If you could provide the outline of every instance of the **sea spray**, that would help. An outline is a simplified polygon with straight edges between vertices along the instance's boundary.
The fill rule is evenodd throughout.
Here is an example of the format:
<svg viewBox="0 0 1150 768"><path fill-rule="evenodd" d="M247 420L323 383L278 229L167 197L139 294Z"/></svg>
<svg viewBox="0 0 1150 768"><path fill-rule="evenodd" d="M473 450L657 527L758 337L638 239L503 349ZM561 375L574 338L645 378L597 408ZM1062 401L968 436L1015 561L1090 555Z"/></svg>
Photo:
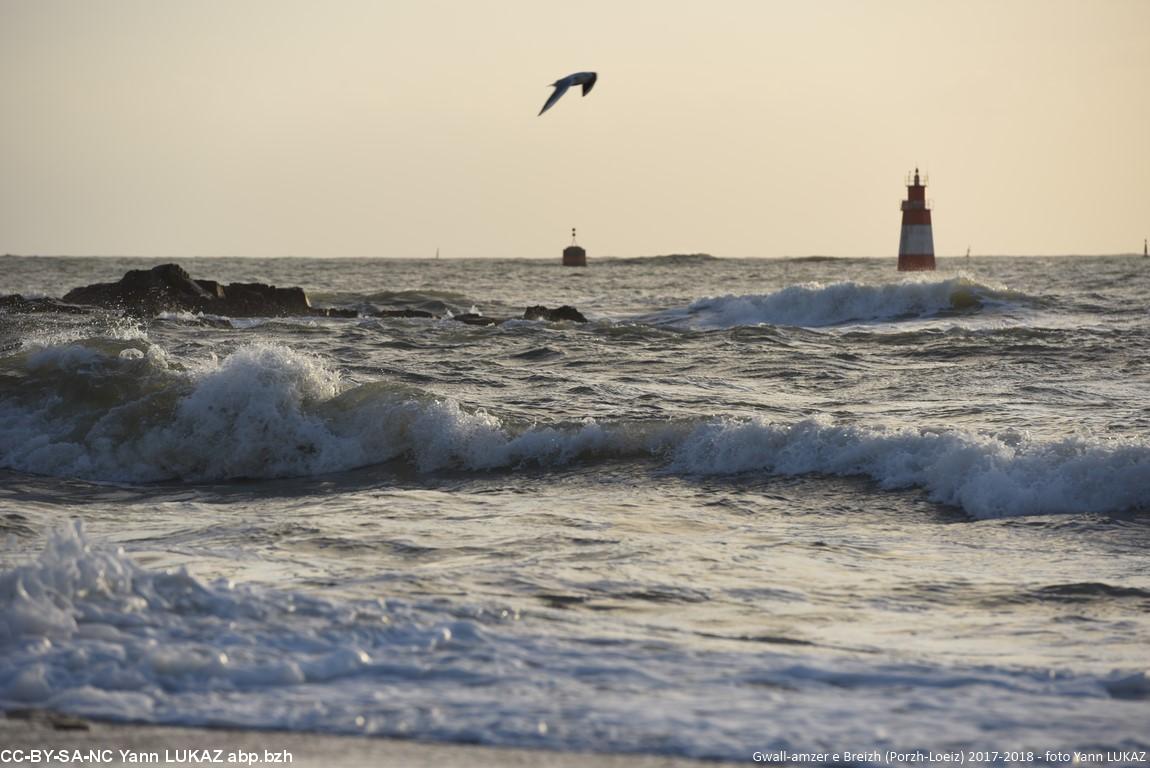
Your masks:
<svg viewBox="0 0 1150 768"><path fill-rule="evenodd" d="M945 313L977 311L981 309L1031 303L1027 296L1002 285L963 276L942 279L918 277L895 283L870 284L850 281L825 284L814 282L791 285L769 294L727 295L700 299L681 309L673 309L645 319L655 323L683 325L702 330L710 330L767 324L789 326L822 327L853 323L879 322L927 318Z"/></svg>
<svg viewBox="0 0 1150 768"><path fill-rule="evenodd" d="M1071 438L1049 442L1033 441L1016 435L996 436L957 430L873 427L840 424L824 415L785 426L760 419L720 419L700 426L674 451L670 471L702 475L722 475L761 471L782 475L825 474L868 477L887 489L918 487L926 489L933 500L958 507L980 518L1041 514L1114 512L1146 508L1150 486L1150 445L1144 441Z"/></svg>
<svg viewBox="0 0 1150 768"><path fill-rule="evenodd" d="M180 722L180 699L207 693L197 714L184 713L187 722L211 723L211 691L280 691L307 684L320 685L387 667L382 649L411 656L412 670L454 634L476 643L481 631L442 612L426 612L378 600L341 604L296 592L268 591L220 580L205 584L183 569L156 572L137 565L122 549L92 540L78 520L53 530L36 560L0 573L0 707L29 704L109 719L153 719ZM243 702L233 716L243 719Z"/></svg>
<svg viewBox="0 0 1150 768"><path fill-rule="evenodd" d="M657 643L623 633L604 636L597 622L452 600L359 599L199 578L184 569L161 570L140 565L122 549L91 536L75 521L56 528L35 560L0 569L0 709L36 707L108 721L359 734L499 745L649 753L736 760L756 749L839 748L810 738L810 721L831 723L831 739L890 747L891 737L875 734L872 719L842 718L844 696L899 727L899 741L917 742L933 732L933 707L906 707L900 698L911 690L920 700L946 697L948 718L958 713L975 728L992 729L1004 708L1031 729L1058 725L1057 734L1071 734L1078 715L1060 703L1085 701L1090 710L1129 729L1142 722L1130 699L1145 698L1145 676L1121 670L1096 674L1001 663L959 664L834 652L828 647L811 656L800 646L698 647L665 631ZM660 692L660 705L642 706L653 686ZM753 728L766 718L773 724L768 735ZM1054 704L1035 711L1036 700Z"/></svg>
<svg viewBox="0 0 1150 768"><path fill-rule="evenodd" d="M203 481L309 476L405 459L422 472L450 469L483 470L529 464L564 464L579 458L650 455L683 429L663 424L623 423L606 428L590 419L574 426L545 426L513 431L483 409L465 409L455 400L380 382L350 386L318 357L279 345L257 344L243 346L220 361L202 361L185 370L170 369L162 356L142 360L95 347L65 347L41 351L23 367L43 377L24 377L17 386L28 397L0 398L0 467L36 473L101 481L151 482L164 480ZM105 396L92 399L101 386Z"/></svg>
<svg viewBox="0 0 1150 768"><path fill-rule="evenodd" d="M1094 753L1146 749L1149 525L1146 478L1150 272L1128 258L982 258L950 295L910 302L917 285L891 293L894 317L864 294L896 278L893 259L600 261L576 277L553 260L209 259L192 271L218 279L306 286L315 303L360 308L374 295L399 309L433 286L451 310L573 304L599 321L580 327L518 321L491 328L405 319L242 322L174 315L140 324L134 339L102 326L97 314L0 315L0 629L20 629L0 642L0 706L45 709L136 722L399 736L411 739L742 760L761 752L1023 750ZM4 284L53 293L155 265L142 260L4 258ZM754 307L730 329L694 326L686 308L705 297L771 296L797 286L851 284L836 307L829 292L806 293L812 314ZM87 520L82 546L42 545L52 530L74 515ZM926 285L956 278L945 256Z"/></svg>
<svg viewBox="0 0 1150 768"><path fill-rule="evenodd" d="M522 466L567 466L576 462L649 461L653 470L684 475L717 476L756 472L778 475L826 474L870 477L882 488L922 488L937 502L961 508L975 517L1071 513L1107 513L1144 508L1150 487L1150 445L1145 440L1071 437L1045 442L1014 433L1002 434L929 426L915 428L841 423L827 416L780 423L760 417L720 417L655 420L584 420L566 424L512 426L493 413L414 388L377 381L352 385L320 357L276 345L245 345L224 358L177 369L155 345L144 354L135 347L65 346L40 349L23 359L22 396L0 398L0 468L100 481L143 482L170 480L193 482L310 476L396 461L406 462L420 472L501 470Z"/></svg>

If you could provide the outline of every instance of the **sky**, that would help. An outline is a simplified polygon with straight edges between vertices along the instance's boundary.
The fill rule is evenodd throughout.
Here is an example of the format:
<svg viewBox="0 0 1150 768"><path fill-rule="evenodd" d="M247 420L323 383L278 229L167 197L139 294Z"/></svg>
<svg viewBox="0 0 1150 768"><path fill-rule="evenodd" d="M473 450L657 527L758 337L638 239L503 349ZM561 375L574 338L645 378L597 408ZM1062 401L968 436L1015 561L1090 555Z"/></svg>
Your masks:
<svg viewBox="0 0 1150 768"><path fill-rule="evenodd" d="M721 257L896 256L906 173L918 165L928 176L937 254L1102 254L1139 252L1150 231L1150 0L579 0L0 0L0 253L146 256L434 257L558 258L574 226L590 257L705 252ZM537 115L557 78L582 70L598 71L600 80L586 98L573 88L545 115Z"/></svg>

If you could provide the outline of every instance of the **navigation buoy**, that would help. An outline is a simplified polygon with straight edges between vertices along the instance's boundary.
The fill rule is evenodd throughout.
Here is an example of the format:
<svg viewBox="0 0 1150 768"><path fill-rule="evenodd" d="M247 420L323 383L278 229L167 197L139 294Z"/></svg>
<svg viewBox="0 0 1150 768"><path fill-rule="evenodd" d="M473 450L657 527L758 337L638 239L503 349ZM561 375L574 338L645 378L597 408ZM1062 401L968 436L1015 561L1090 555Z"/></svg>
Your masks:
<svg viewBox="0 0 1150 768"><path fill-rule="evenodd" d="M562 263L565 266L586 267L586 250L576 244L576 229L572 227L572 244L563 250Z"/></svg>
<svg viewBox="0 0 1150 768"><path fill-rule="evenodd" d="M913 173L913 184L908 177L907 184L907 199L901 202L902 223L899 247L898 271L914 271L935 270L935 265L930 204L925 197L925 179L921 183L918 168Z"/></svg>

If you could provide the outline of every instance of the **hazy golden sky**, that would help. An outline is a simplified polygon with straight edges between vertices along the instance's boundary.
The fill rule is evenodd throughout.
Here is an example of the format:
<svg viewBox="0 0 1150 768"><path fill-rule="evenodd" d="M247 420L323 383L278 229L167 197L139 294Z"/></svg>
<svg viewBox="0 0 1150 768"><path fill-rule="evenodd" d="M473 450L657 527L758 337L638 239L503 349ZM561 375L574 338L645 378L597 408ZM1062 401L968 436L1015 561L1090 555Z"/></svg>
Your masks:
<svg viewBox="0 0 1150 768"><path fill-rule="evenodd" d="M54 254L432 257L557 257L574 225L592 257L704 251L724 257L794 255L895 256L905 175L916 163L929 173L937 253L1132 253L1150 233L1150 0L837 1L709 0L477 0L0 0L0 252ZM588 98L572 90L542 117L537 116L555 78L594 69L600 80Z"/></svg>

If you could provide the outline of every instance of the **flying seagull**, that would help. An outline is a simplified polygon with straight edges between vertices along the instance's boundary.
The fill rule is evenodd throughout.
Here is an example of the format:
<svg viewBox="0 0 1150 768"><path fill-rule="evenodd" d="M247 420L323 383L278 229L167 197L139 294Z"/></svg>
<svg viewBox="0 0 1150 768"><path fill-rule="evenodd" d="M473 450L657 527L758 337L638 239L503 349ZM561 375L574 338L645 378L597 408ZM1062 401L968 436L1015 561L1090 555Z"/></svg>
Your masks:
<svg viewBox="0 0 1150 768"><path fill-rule="evenodd" d="M597 72L578 72L555 81L552 85L555 89L538 114L541 115L555 104L572 85L581 85L583 96L587 95L595 85L597 78Z"/></svg>

